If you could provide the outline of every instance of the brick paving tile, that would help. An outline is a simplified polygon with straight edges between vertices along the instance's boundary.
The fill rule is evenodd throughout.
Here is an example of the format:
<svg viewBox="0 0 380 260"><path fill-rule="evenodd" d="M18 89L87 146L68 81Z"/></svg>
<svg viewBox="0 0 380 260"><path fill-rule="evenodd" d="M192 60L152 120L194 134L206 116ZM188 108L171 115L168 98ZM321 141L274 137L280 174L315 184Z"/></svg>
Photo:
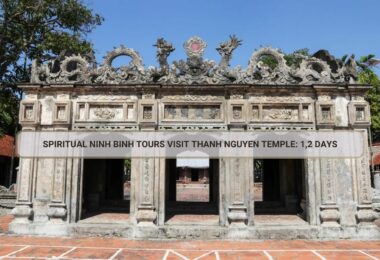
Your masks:
<svg viewBox="0 0 380 260"><path fill-rule="evenodd" d="M30 257L31 258L27 257L18 258L14 257L7 257L5 258L0 259L3 260L13 260L17 259L28 260L34 260L38 259L45 260L45 258L41 257L42 258Z"/></svg>
<svg viewBox="0 0 380 260"><path fill-rule="evenodd" d="M7 223L11 222L14 218L14 216L12 215L4 215L0 216L0 223Z"/></svg>
<svg viewBox="0 0 380 260"><path fill-rule="evenodd" d="M363 250L361 251L373 257L380 259L380 249L379 247L378 251L371 251Z"/></svg>
<svg viewBox="0 0 380 260"><path fill-rule="evenodd" d="M321 255L323 257L329 260L367 260L371 259L370 257L365 255L360 252L356 251L352 251L346 250L348 251L317 251L317 253Z"/></svg>
<svg viewBox="0 0 380 260"><path fill-rule="evenodd" d="M0 245L0 256L5 256L9 254L18 250L19 250L25 246L12 246L14 245L8 246L4 246Z"/></svg>
<svg viewBox="0 0 380 260"><path fill-rule="evenodd" d="M270 256L271 256L273 260L296 260L301 259L316 260L320 260L320 257L309 251L267 251Z"/></svg>
<svg viewBox="0 0 380 260"><path fill-rule="evenodd" d="M32 246L18 252L9 256L14 257L56 257L68 251L71 248L65 247L47 247L39 246L41 247L36 246Z"/></svg>
<svg viewBox="0 0 380 260"><path fill-rule="evenodd" d="M145 250L147 251L139 250L129 250L123 249L121 252L116 255L114 259L121 260L127 259L130 260L136 260L155 259L163 259L164 254L165 256L165 251Z"/></svg>
<svg viewBox="0 0 380 260"><path fill-rule="evenodd" d="M268 257L262 252L255 252L257 251L249 252L234 252L228 251L230 252L218 252L220 259L221 260L226 260L224 259L233 260L253 260L251 259L260 260L268 260Z"/></svg>
<svg viewBox="0 0 380 260"><path fill-rule="evenodd" d="M219 216L218 215L208 214L196 214L198 215L192 214L177 214L173 216L171 216L167 219L167 223L171 223L176 222L176 223L185 222L194 222L211 223L215 223L217 224L219 220Z"/></svg>
<svg viewBox="0 0 380 260"><path fill-rule="evenodd" d="M216 255L215 255L214 251L189 251L177 250L176 252L180 254L189 259L194 259L199 258L203 260L214 260L216 259Z"/></svg>
<svg viewBox="0 0 380 260"><path fill-rule="evenodd" d="M64 256L64 258L68 258L83 259L83 258L88 259L107 259L113 256L118 250L119 249L106 249L100 248L102 249L96 248L77 248Z"/></svg>
<svg viewBox="0 0 380 260"><path fill-rule="evenodd" d="M124 223L129 220L129 214L125 213L101 213L94 215L85 217L85 218L80 221L82 223L111 223L109 222L116 223Z"/></svg>
<svg viewBox="0 0 380 260"><path fill-rule="evenodd" d="M310 241L300 240L282 241L276 240L272 241L268 240L264 241L204 241L149 241L130 240L117 238L101 238L97 237L75 238L61 238L37 237L15 236L8 235L4 236L0 236L0 245L33 245L56 246L79 247L93 247L116 248L140 248L163 249L202 250L226 249L231 248L237 250L268 250L273 249L278 250L285 249L303 249L316 250L321 249L325 250L332 249L359 249L368 250L380 248L380 241Z"/></svg>
<svg viewBox="0 0 380 260"><path fill-rule="evenodd" d="M171 251L169 251L167 255L162 259L169 260L181 260L188 259L181 255L179 255ZM152 257L151 259L153 259Z"/></svg>
<svg viewBox="0 0 380 260"><path fill-rule="evenodd" d="M8 232L8 228L10 226L6 223L0 223L0 233L7 233Z"/></svg>

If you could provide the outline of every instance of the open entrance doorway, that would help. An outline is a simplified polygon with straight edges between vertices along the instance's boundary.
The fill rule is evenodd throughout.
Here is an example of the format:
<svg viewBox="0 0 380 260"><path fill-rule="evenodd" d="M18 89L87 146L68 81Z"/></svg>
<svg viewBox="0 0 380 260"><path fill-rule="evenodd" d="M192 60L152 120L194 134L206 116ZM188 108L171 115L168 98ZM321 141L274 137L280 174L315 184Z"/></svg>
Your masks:
<svg viewBox="0 0 380 260"><path fill-rule="evenodd" d="M267 224L280 223L288 225L293 224L297 225L302 224L306 224L305 220L306 216L305 207L306 201L305 190L305 180L304 161L301 159L259 159L254 161L254 188L255 210L255 224Z"/></svg>
<svg viewBox="0 0 380 260"><path fill-rule="evenodd" d="M85 159L83 167L82 198L81 221L84 222L105 222L109 223L124 222L129 219L130 206L131 172L130 159Z"/></svg>
<svg viewBox="0 0 380 260"><path fill-rule="evenodd" d="M165 193L166 207L165 214L166 224L179 223L198 223L216 225L219 223L219 159L166 159L166 182Z"/></svg>

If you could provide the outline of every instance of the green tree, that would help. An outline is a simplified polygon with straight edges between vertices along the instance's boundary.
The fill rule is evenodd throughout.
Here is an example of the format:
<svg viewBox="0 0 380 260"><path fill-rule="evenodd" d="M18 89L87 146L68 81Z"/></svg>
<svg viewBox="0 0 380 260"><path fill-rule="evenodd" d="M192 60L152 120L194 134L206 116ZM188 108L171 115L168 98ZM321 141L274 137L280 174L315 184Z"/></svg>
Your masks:
<svg viewBox="0 0 380 260"><path fill-rule="evenodd" d="M36 59L44 61L65 51L72 53L76 53L87 54L92 52L92 44L85 39L86 35L92 31L96 26L100 25L103 19L100 15L95 13L90 9L80 0L0 0L0 79L1 83L0 96L0 135L6 133L13 133L18 121L17 115L18 107L18 102L22 96L22 92L15 86L19 82L25 82L29 81L31 60Z"/></svg>
<svg viewBox="0 0 380 260"><path fill-rule="evenodd" d="M367 84L373 86L366 94L366 100L370 103L371 119L371 129L373 141L380 141L380 80L378 76L374 71L375 66L380 62L379 60L376 60L374 55L371 54L366 56L361 57L357 63L359 67L359 82L362 84Z"/></svg>
<svg viewBox="0 0 380 260"><path fill-rule="evenodd" d="M305 48L301 49L299 49L290 54L285 55L284 57L288 66L295 68L298 68L303 60L306 58L310 57L309 49Z"/></svg>

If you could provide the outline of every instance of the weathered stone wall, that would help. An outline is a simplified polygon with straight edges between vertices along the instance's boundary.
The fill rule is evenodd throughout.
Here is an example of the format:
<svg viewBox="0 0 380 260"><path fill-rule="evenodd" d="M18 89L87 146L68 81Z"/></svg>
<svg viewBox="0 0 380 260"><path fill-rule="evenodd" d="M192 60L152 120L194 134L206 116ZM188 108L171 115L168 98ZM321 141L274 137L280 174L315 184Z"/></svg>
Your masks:
<svg viewBox="0 0 380 260"><path fill-rule="evenodd" d="M25 97L20 106L20 121L24 131L46 130L129 131L185 130L200 131L206 130L221 131L245 131L285 129L306 131L310 130L323 131L338 129L366 132L369 124L369 106L362 96L367 87L354 85L280 86L222 85L205 86L147 85L119 86L24 85ZM306 197L303 204L308 225L301 229L310 231L305 237L348 237L365 237L372 238L378 234L372 222L375 217L372 207L372 197L368 161L368 144L364 144L366 152L362 157L341 159L327 158L307 158L304 165ZM21 158L18 182L17 206L13 211L15 217L10 230L14 233L67 235L88 231L80 222L83 163L81 159L61 158L50 159L34 158ZM255 224L253 172L253 159L235 158L220 158L218 167L219 177L219 226L208 227L201 237L260 238L280 237L294 227L278 227L262 228ZM132 158L130 220L116 232L129 237L191 237L192 232L196 234L203 233L188 227L165 227L165 203L166 167L164 158ZM99 233L116 228L111 223L97 226ZM288 237L301 237L300 233L290 231Z"/></svg>

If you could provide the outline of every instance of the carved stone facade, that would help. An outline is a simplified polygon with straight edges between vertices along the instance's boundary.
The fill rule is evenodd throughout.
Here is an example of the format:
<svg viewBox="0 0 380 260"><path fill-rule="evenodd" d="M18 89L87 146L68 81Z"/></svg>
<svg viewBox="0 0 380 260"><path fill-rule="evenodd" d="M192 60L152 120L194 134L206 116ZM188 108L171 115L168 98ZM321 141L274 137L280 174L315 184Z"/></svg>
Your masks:
<svg viewBox="0 0 380 260"><path fill-rule="evenodd" d="M205 131L270 131L274 130L323 131L339 129L362 132L366 135L370 123L368 103L361 98L370 87L348 83L355 75L348 75L346 66L331 68L327 62L315 57L303 61L298 71L293 71L288 67L282 53L269 48L262 49L253 54L247 69L227 69L231 53L241 43L234 37L219 47L219 51L224 58L219 65L204 61L202 56L206 43L195 36L185 44L188 60L168 65L165 58L174 48L162 39L157 44L161 68L145 70L140 57L135 51L124 47L116 49L109 54L101 67L92 69L84 58L77 56L65 58L54 65L35 65L32 83L18 86L24 90L25 95L20 107L20 122L24 131L50 130L85 131ZM216 225L166 225L168 161L163 158L132 158L130 208L129 219L122 223L87 223L81 221L84 162L82 158L20 158L20 169L16 207L13 212L16 218L10 225L10 231L19 234L73 235L78 234L113 234L137 238L239 238L251 239L268 238L378 238L380 234L373 223L376 215L372 208L372 197L369 167L368 143L364 143L365 153L359 158L302 158L302 165L304 194L300 203L305 217L304 225L261 225L256 221L255 212L253 167L255 158L219 158L210 172L218 175L217 181L218 221ZM126 55L132 58L131 64L118 70L112 69L112 60L119 55ZM272 70L261 63L260 54L274 56L279 67ZM70 62L77 62L75 69L69 70ZM287 202L292 204L291 197L287 195ZM58 66L57 72L51 70Z"/></svg>

